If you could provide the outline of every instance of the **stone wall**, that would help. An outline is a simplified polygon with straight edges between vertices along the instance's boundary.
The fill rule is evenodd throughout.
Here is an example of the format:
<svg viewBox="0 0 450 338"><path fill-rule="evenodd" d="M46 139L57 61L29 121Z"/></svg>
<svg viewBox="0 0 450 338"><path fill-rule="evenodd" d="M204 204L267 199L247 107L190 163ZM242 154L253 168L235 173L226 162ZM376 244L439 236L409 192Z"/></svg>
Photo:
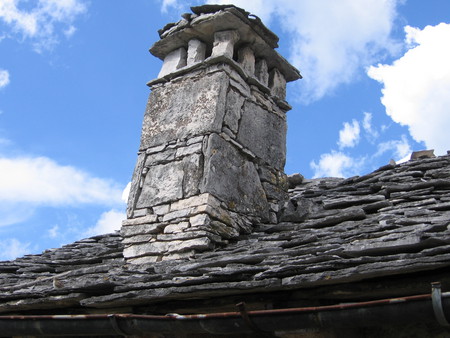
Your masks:
<svg viewBox="0 0 450 338"><path fill-rule="evenodd" d="M210 44L192 36L183 47L174 43L173 50L167 53L158 78L150 82L151 92L144 118L138 160L133 176L127 211L128 219L123 222L122 232L125 256L131 264L192 256L196 252L212 249L243 233L251 232L253 224L264 222L277 222L277 214L287 195L286 176L283 171L286 152L286 112L290 107L285 101L286 78L277 67L269 70L267 61L253 51L252 46L242 39L238 29L204 32L214 36ZM165 49L170 43L163 40ZM216 20L227 20L219 16Z"/></svg>

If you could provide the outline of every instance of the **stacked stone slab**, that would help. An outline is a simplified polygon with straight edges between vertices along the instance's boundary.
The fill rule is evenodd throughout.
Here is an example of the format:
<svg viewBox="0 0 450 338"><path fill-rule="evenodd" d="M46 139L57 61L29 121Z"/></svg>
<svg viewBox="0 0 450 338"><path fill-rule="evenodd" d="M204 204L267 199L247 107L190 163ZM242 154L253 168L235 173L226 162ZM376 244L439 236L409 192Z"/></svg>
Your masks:
<svg viewBox="0 0 450 338"><path fill-rule="evenodd" d="M192 8L194 14L183 14L184 19L175 24L167 25L160 33L161 39L149 51L164 61L158 78L149 82L151 92L144 118L139 152L128 203L127 220L123 221L122 231L125 258L131 263L141 263L186 257L227 244L228 240L252 231L252 224L277 221L279 211L287 197L287 181L284 172L286 149L286 112L291 108L285 100L286 82L301 78L300 73L275 51L278 38L255 18L250 18L249 13L233 6L206 5Z"/></svg>

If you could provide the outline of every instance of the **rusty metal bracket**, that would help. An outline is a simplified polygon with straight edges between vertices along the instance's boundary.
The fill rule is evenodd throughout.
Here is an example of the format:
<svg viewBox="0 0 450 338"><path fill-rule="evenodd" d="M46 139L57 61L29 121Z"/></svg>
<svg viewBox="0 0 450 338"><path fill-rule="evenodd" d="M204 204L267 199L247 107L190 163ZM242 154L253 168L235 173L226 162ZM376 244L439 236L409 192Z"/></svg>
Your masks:
<svg viewBox="0 0 450 338"><path fill-rule="evenodd" d="M450 323L447 320L444 313L442 305L441 283L439 282L434 282L430 285L432 285L432 304L434 313L436 318L440 325L444 326L445 327L450 327Z"/></svg>
<svg viewBox="0 0 450 338"><path fill-rule="evenodd" d="M251 320L247 311L245 302L241 302L237 304L236 305L244 321L249 328L256 333L258 333L260 337L271 338L276 338L276 336L271 332L262 330Z"/></svg>

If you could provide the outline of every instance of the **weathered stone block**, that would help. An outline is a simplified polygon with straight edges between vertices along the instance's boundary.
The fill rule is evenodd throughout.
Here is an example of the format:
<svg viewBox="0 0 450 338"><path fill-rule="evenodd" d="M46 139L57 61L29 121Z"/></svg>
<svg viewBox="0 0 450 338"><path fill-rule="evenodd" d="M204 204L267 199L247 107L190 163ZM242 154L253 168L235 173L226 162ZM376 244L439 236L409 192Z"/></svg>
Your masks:
<svg viewBox="0 0 450 338"><path fill-rule="evenodd" d="M174 202L171 205L171 211L174 211L184 209L191 207L203 205L207 204L212 206L215 207L219 207L220 205L220 201L218 201L215 197L210 194L206 193L188 198Z"/></svg>
<svg viewBox="0 0 450 338"><path fill-rule="evenodd" d="M225 102L228 85L228 76L222 71L206 75L202 74L196 77L184 78L174 82L170 82L153 90L150 96L143 123L140 149L146 149L161 144L167 143L172 140L183 139L210 132L217 132L221 130L225 108Z"/></svg>
<svg viewBox="0 0 450 338"><path fill-rule="evenodd" d="M159 255L156 255L152 256L143 256L135 258L130 258L132 257L127 258L127 263L138 265L145 264L153 263L157 262L161 260L161 256Z"/></svg>
<svg viewBox="0 0 450 338"><path fill-rule="evenodd" d="M148 242L150 243L135 244L128 246L124 247L123 254L125 258L138 257L148 255L155 255L163 253L169 250L169 246L173 243L169 242Z"/></svg>
<svg viewBox="0 0 450 338"><path fill-rule="evenodd" d="M189 219L189 223L190 223L192 227L204 226L208 226L211 222L210 216L206 214L201 214L193 216Z"/></svg>
<svg viewBox="0 0 450 338"><path fill-rule="evenodd" d="M277 213L271 212L270 211L269 222L273 224L277 224L278 222L276 214Z"/></svg>
<svg viewBox="0 0 450 338"><path fill-rule="evenodd" d="M151 167L151 173L145 176L143 187L136 204L137 208L151 207L151 206L183 198L183 190L182 186L184 174L183 167L181 162L171 162L173 163L157 165Z"/></svg>
<svg viewBox="0 0 450 338"><path fill-rule="evenodd" d="M290 175L287 177L288 181L289 188L292 189L299 185L303 182L304 178L303 175L302 175L298 173L293 173L295 174Z"/></svg>
<svg viewBox="0 0 450 338"><path fill-rule="evenodd" d="M257 87L253 86L251 88L252 98L255 103L260 106L264 109L267 110L272 113L276 114L276 111L274 105L274 101L271 99L265 94L260 91Z"/></svg>
<svg viewBox="0 0 450 338"><path fill-rule="evenodd" d="M176 155L176 149L168 149L162 152L156 153L154 153L149 155L148 154L145 162L145 166L148 167L157 164L162 163L166 163L175 159Z"/></svg>
<svg viewBox="0 0 450 338"><path fill-rule="evenodd" d="M280 216L280 221L285 222L301 222L305 220L310 211L312 202L305 199L302 204L296 207L291 201L286 202Z"/></svg>
<svg viewBox="0 0 450 338"><path fill-rule="evenodd" d="M127 217L130 218L133 216L133 212L136 206L136 202L140 187L140 179L141 175L145 162L146 154L141 152L138 156L137 162L132 176L132 181L128 198L127 205Z"/></svg>
<svg viewBox="0 0 450 338"><path fill-rule="evenodd" d="M181 161L182 163L184 175L182 183L183 198L187 198L199 193L199 187L203 172L203 154L194 154L189 156L185 156Z"/></svg>
<svg viewBox="0 0 450 338"><path fill-rule="evenodd" d="M251 94L250 87L246 82L241 79L231 78L230 79L230 87L234 88L235 89L245 97L250 97Z"/></svg>
<svg viewBox="0 0 450 338"><path fill-rule="evenodd" d="M196 143L189 146L183 147L176 149L176 157L179 158L188 155L196 153L200 153L202 149L202 143Z"/></svg>
<svg viewBox="0 0 450 338"><path fill-rule="evenodd" d="M212 57L223 56L227 57L231 59L233 58L234 46L237 41L238 41L239 37L239 33L234 30L230 30L226 31L214 32L214 40L212 53Z"/></svg>
<svg viewBox="0 0 450 338"><path fill-rule="evenodd" d="M120 232L122 237L127 237L144 234L155 234L160 232L164 226L165 224L158 223L154 223L152 224L147 224L128 226L122 226Z"/></svg>
<svg viewBox="0 0 450 338"><path fill-rule="evenodd" d="M161 261L165 261L182 259L189 258L193 257L195 255L195 251L193 250L189 250L191 251L187 251L176 253L168 253L161 257Z"/></svg>
<svg viewBox="0 0 450 338"><path fill-rule="evenodd" d="M204 136L202 135L194 137L193 137L189 139L186 141L186 145L188 146L195 143L201 143L203 140Z"/></svg>
<svg viewBox="0 0 450 338"><path fill-rule="evenodd" d="M178 48L170 53L164 58L164 62L159 74L158 73L158 77L162 77L170 73L175 71L180 68L186 66L186 50L183 48Z"/></svg>
<svg viewBox="0 0 450 338"><path fill-rule="evenodd" d="M144 224L153 223L157 222L157 215L146 215L148 216L139 217L132 219L123 220L122 223L123 226L130 226Z"/></svg>
<svg viewBox="0 0 450 338"><path fill-rule="evenodd" d="M142 217L147 215L148 213L149 215L149 209L147 208L143 208L145 209L135 209L133 213L133 216L134 218L138 217Z"/></svg>
<svg viewBox="0 0 450 338"><path fill-rule="evenodd" d="M216 134L211 134L209 138L205 156L205 170L203 180L200 191L213 194L226 203L229 209L266 218L268 210L268 205L266 197L258 177L256 169L253 163L244 158L236 148Z"/></svg>
<svg viewBox="0 0 450 338"><path fill-rule="evenodd" d="M183 209L175 211L170 212L163 216L163 220L164 222L168 222L176 219L183 218L190 216L192 213L193 212L191 208L186 208L188 209Z"/></svg>
<svg viewBox="0 0 450 338"><path fill-rule="evenodd" d="M167 147L167 144L163 144L161 145L160 145L149 148L146 149L146 154L151 154L161 152Z"/></svg>
<svg viewBox="0 0 450 338"><path fill-rule="evenodd" d="M163 215L169 212L170 208L170 204L163 204L161 205L160 205L152 207L154 214L159 215Z"/></svg>
<svg viewBox="0 0 450 338"><path fill-rule="evenodd" d="M269 86L271 90L272 95L277 97L283 100L286 98L286 81L283 75L278 69L275 68L270 72L269 77Z"/></svg>
<svg viewBox="0 0 450 338"><path fill-rule="evenodd" d="M238 61L242 67L247 73L248 75L253 76L255 72L255 56L253 50L248 46L246 46L238 50Z"/></svg>
<svg viewBox="0 0 450 338"><path fill-rule="evenodd" d="M191 39L188 44L187 65L192 65L196 63L201 62L205 59L206 48L206 44L197 39Z"/></svg>
<svg viewBox="0 0 450 338"><path fill-rule="evenodd" d="M268 182L273 184L277 184L277 177L275 173L270 170L265 166L260 166L258 169L259 177L260 175L260 180L263 182Z"/></svg>
<svg viewBox="0 0 450 338"><path fill-rule="evenodd" d="M272 167L281 171L284 169L286 154L286 130L287 132L286 120L276 115L265 110L252 102L245 101L237 137L237 141L247 148L263 161L267 163Z"/></svg>
<svg viewBox="0 0 450 338"><path fill-rule="evenodd" d="M186 240L190 239L206 237L214 241L215 242L219 242L221 241L221 237L210 232L202 230L198 230L196 231L192 231L175 233L171 234L163 234L157 235L157 240L160 241L167 241Z"/></svg>
<svg viewBox="0 0 450 338"><path fill-rule="evenodd" d="M154 165L149 168L149 172L145 177L141 192L136 203L136 208L143 208L152 206L181 199L184 197L191 196L197 193L202 172L202 155L197 154L184 157L181 161L175 161L165 164Z"/></svg>
<svg viewBox="0 0 450 338"><path fill-rule="evenodd" d="M235 138L236 136L234 132L227 127L225 125L222 129L221 137L223 133L224 134L227 135L229 139Z"/></svg>
<svg viewBox="0 0 450 338"><path fill-rule="evenodd" d="M222 208L224 207L213 207L210 205L203 205L196 207L192 208L191 216L192 215L193 216L199 214L205 213L209 215L213 218L221 221L226 224L231 225L233 224L233 220L230 216L229 211Z"/></svg>
<svg viewBox="0 0 450 338"><path fill-rule="evenodd" d="M221 222L216 221L212 221L210 225L211 230L213 231L224 238L229 239L239 236L239 232L235 229L232 227Z"/></svg>
<svg viewBox="0 0 450 338"><path fill-rule="evenodd" d="M189 222L178 222L180 223L171 224L167 225L164 229L164 233L167 234L169 234L181 232L186 229L190 227L190 226Z"/></svg>
<svg viewBox="0 0 450 338"><path fill-rule="evenodd" d="M255 68L255 75L257 78L263 85L268 86L269 80L269 76L267 63L265 59L260 59L256 61Z"/></svg>
<svg viewBox="0 0 450 338"><path fill-rule="evenodd" d="M238 124L241 117L241 111L245 98L241 94L234 90L230 89L227 96L226 106L226 110L224 119L224 123L228 126L233 133L237 133L238 131L239 124Z"/></svg>
<svg viewBox="0 0 450 338"><path fill-rule="evenodd" d="M209 238L205 237L190 239L186 240L182 240L167 242L162 242L168 244L168 252L182 252L191 250L202 251L208 250L214 248L214 243Z"/></svg>
<svg viewBox="0 0 450 338"><path fill-rule="evenodd" d="M145 243L149 242L154 235L150 234L146 234L144 235L139 235L128 237L123 238L122 243L124 244L128 244Z"/></svg>

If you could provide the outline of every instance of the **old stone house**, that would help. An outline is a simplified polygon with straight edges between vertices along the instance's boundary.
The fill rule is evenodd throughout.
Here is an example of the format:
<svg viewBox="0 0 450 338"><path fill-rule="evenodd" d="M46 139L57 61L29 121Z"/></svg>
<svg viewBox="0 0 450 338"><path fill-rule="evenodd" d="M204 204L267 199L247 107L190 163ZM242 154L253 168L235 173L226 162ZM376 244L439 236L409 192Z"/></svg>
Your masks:
<svg viewBox="0 0 450 338"><path fill-rule="evenodd" d="M65 246L0 264L0 336L75 336L206 337L220 335L230 337L448 337L450 293L441 291L450 289L450 156L435 157L429 152L415 154L413 159L403 164L389 164L367 175L348 178L303 179L301 175L286 176L283 170L285 161L286 113L291 107L285 100L286 82L301 79L300 73L275 51L278 38L263 25L259 19L234 6L206 5L195 7L177 23L166 25L160 32L161 39L151 49L152 54L165 61L158 78L149 82L151 92L143 124L140 147L128 204L127 217L120 232L88 238Z"/></svg>

